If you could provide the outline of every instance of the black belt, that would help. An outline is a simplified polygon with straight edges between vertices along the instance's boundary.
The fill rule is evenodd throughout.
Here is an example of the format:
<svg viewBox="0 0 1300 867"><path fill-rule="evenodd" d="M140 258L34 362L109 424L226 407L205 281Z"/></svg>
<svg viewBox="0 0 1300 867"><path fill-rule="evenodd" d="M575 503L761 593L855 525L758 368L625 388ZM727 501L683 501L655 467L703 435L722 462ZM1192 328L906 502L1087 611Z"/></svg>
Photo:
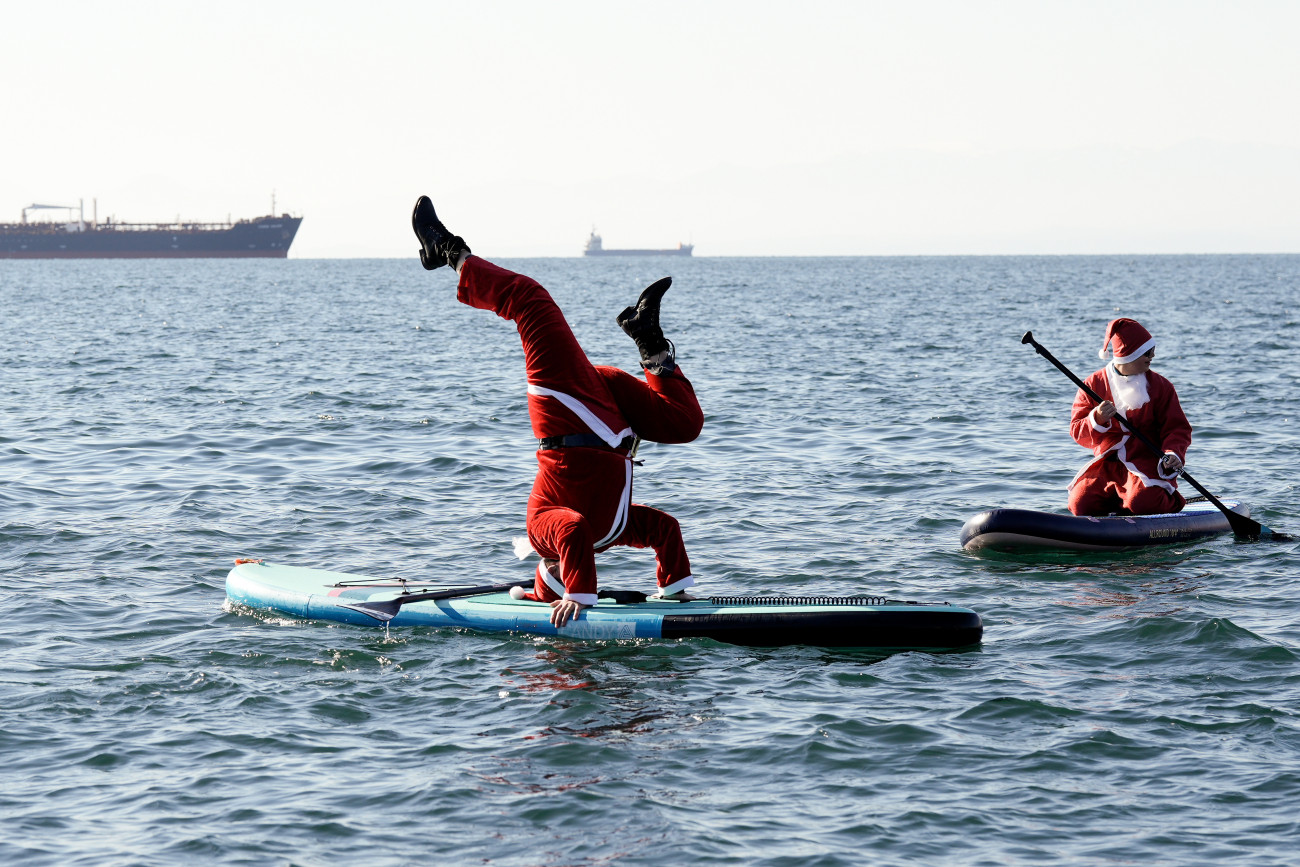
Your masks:
<svg viewBox="0 0 1300 867"><path fill-rule="evenodd" d="M539 450L546 450L577 447L592 448L614 451L622 449L630 450L634 443L634 437L630 436L624 438L617 447L612 447L602 438L593 433L579 434L547 437L539 440Z"/></svg>

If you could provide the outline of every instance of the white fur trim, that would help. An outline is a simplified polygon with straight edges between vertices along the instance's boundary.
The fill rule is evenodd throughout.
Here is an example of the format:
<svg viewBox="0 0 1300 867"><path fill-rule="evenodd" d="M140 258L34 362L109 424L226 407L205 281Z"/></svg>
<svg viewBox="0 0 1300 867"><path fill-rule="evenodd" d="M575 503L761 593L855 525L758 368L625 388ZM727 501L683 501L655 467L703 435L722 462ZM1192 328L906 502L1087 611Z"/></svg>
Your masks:
<svg viewBox="0 0 1300 867"><path fill-rule="evenodd" d="M658 589L656 595L665 596L680 592L691 586L695 583L694 577L689 575L685 577Z"/></svg>
<svg viewBox="0 0 1300 867"><path fill-rule="evenodd" d="M1099 432L1106 432L1111 430L1113 425L1109 421L1105 427L1098 426L1093 419L1093 413L1089 412L1089 419L1092 429Z"/></svg>
<svg viewBox="0 0 1300 867"><path fill-rule="evenodd" d="M516 586L509 589L509 594L512 599L521 600L525 597L527 591L522 587Z"/></svg>
<svg viewBox="0 0 1300 867"><path fill-rule="evenodd" d="M1155 347L1156 343L1154 336L1144 343L1129 355L1121 357L1115 355L1112 360L1115 364L1126 364L1136 360L1142 356L1149 350Z"/></svg>
<svg viewBox="0 0 1300 867"><path fill-rule="evenodd" d="M1067 486L1067 490L1072 489L1079 480L1092 465L1105 458L1109 453L1109 449L1108 451L1094 457L1078 471L1071 481Z"/></svg>
<svg viewBox="0 0 1300 867"><path fill-rule="evenodd" d="M1162 479L1173 479L1178 477L1181 475L1182 469L1181 468L1174 473L1166 474L1159 462L1157 465L1157 472ZM1167 451L1163 454L1178 456L1173 451Z"/></svg>
<svg viewBox="0 0 1300 867"><path fill-rule="evenodd" d="M599 597L595 594L591 594L579 593L575 594L565 593L563 599L574 601L582 605L593 606L597 604Z"/></svg>
<svg viewBox="0 0 1300 867"><path fill-rule="evenodd" d="M629 427L620 432L616 433L579 400L572 396L561 392L535 385L530 383L527 387L527 392L532 395L554 397L572 412L611 448L616 448L625 437L632 435L632 429Z"/></svg>
<svg viewBox="0 0 1300 867"><path fill-rule="evenodd" d="M536 552L527 536L519 536L511 539L513 551L519 560L523 560L536 553Z"/></svg>
<svg viewBox="0 0 1300 867"><path fill-rule="evenodd" d="M1115 447L1095 457L1081 468L1068 485L1067 490L1072 488L1093 464L1106 458L1111 452L1115 452L1122 464L1147 487L1160 487L1172 493L1176 491L1174 485L1162 478L1152 479L1144 474L1128 459L1126 447L1131 436L1126 434Z"/></svg>
<svg viewBox="0 0 1300 867"><path fill-rule="evenodd" d="M1126 435L1121 441L1117 449L1118 456L1129 472L1138 477L1146 487L1160 487L1173 494L1177 490L1171 483L1160 478L1152 479L1141 472L1127 457L1126 447L1130 437Z"/></svg>

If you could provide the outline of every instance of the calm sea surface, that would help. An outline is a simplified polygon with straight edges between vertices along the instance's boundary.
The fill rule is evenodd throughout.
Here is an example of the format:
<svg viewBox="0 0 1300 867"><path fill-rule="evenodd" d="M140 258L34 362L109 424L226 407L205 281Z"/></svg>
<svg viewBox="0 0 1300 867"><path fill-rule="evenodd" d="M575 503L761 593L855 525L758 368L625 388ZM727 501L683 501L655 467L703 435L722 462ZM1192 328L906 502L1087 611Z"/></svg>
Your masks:
<svg viewBox="0 0 1300 867"><path fill-rule="evenodd" d="M453 275L394 260L0 262L0 864L11 865L857 865L1285 865L1300 858L1300 546L1217 540L1141 554L980 558L960 551L957 532L966 518L993 505L1062 510L1067 482L1087 457L1066 432L1073 386L1019 340L1026 329L1082 376L1094 370L1106 320L1138 317L1160 341L1155 366L1176 384L1196 432L1187 467L1214 493L1246 501L1265 525L1299 534L1300 256L818 259L501 260L549 286L594 360L636 370L634 347L612 320L655 277L674 275L662 318L708 414L703 436L690 446L646 446L636 497L681 519L701 589L713 592L873 593L965 604L985 617L985 643L968 653L880 655L809 648L754 650L701 641L594 643L410 629L383 631L300 621L226 604L223 581L235 557L453 583L512 580L530 573L511 553L535 468L518 340L510 323L455 303ZM616 551L598 557L603 585L646 590L653 584L650 552Z"/></svg>

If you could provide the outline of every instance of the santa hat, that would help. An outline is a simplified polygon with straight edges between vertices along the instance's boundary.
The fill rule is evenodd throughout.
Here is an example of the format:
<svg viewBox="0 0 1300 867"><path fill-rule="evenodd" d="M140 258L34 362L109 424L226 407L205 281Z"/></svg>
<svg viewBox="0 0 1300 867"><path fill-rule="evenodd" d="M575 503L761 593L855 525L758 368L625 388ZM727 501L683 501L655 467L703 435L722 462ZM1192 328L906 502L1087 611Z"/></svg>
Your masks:
<svg viewBox="0 0 1300 867"><path fill-rule="evenodd" d="M1117 364L1126 364L1136 360L1155 347L1155 340L1145 328L1135 320L1127 318L1121 318L1111 321L1107 326L1103 345L1098 354L1100 358L1105 359L1108 345L1113 351L1113 362Z"/></svg>

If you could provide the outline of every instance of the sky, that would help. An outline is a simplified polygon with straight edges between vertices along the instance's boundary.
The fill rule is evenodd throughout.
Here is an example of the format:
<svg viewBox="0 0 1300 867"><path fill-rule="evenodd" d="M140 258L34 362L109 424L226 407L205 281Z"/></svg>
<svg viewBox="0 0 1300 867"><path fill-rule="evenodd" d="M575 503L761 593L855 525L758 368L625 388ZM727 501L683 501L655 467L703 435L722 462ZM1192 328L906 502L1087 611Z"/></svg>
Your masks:
<svg viewBox="0 0 1300 867"><path fill-rule="evenodd" d="M594 228L609 248L695 244L699 256L1300 252L1300 2L908 0L904 2L495 2L327 2L50 2L6 5L0 37L0 75L6 83L0 126L0 222L16 222L29 203L71 204L125 221L227 220L285 211L304 217L291 257L414 257L409 211L418 194L429 194L447 225L486 256L577 256Z"/></svg>

